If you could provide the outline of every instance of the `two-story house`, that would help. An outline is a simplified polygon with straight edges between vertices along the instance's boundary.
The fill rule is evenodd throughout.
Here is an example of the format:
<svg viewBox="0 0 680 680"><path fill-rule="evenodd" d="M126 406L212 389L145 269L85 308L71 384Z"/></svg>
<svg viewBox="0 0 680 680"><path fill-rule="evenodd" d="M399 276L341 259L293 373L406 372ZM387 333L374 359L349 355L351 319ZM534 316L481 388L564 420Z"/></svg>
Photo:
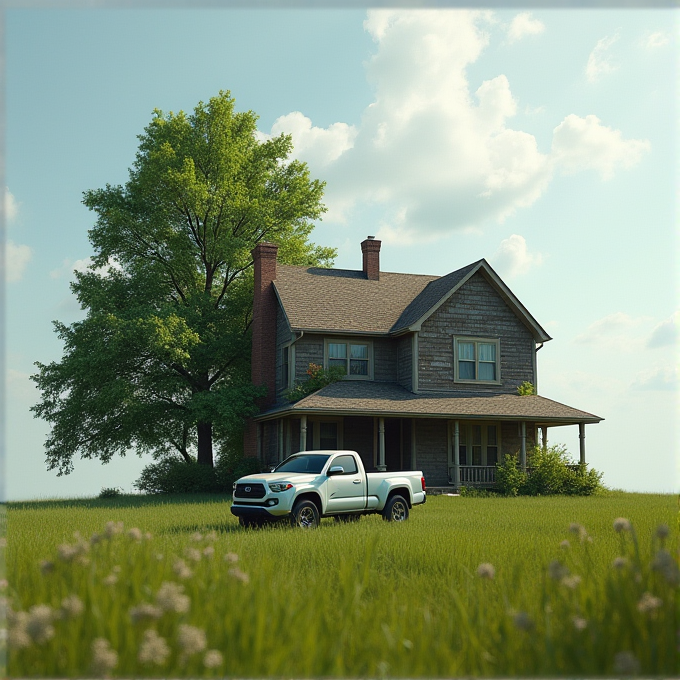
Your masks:
<svg viewBox="0 0 680 680"><path fill-rule="evenodd" d="M298 451L321 449L357 450L368 470L422 469L429 487L494 484L495 465L506 454L516 454L525 468L527 448L548 440L548 427L578 425L581 462L585 462L585 424L599 422L602 418L540 396L518 396L517 387L525 381L538 385L536 354L550 337L483 258L443 277L380 272L380 242L369 236L361 245L364 265L359 271L278 265L276 244L261 243L253 250L255 281L252 370L252 383L268 387L260 412L246 432L246 455L257 455L266 464L273 464ZM285 397L296 381L304 380L310 364L344 367L346 377L292 404Z"/></svg>

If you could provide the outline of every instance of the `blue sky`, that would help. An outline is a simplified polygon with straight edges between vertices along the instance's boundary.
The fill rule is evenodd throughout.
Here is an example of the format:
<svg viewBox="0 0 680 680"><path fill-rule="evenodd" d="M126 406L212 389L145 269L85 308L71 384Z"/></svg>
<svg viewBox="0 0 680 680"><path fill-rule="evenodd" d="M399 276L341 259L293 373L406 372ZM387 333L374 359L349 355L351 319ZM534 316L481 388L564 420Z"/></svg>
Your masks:
<svg viewBox="0 0 680 680"><path fill-rule="evenodd" d="M68 289L73 269L85 267L92 252L86 236L94 218L81 203L82 191L125 182L140 134L154 110L188 110L222 90L230 90L239 108L257 111L261 135L292 133L297 156L309 163L313 176L326 180L327 214L312 235L316 242L338 248L337 267L360 268L360 242L368 233L383 239L381 263L385 271L444 274L485 256L554 339L539 352L539 392L545 396L604 417L605 422L587 428L587 456L611 487L642 491L678 491L678 332L676 198L676 90L677 14L670 10L509 10L486 12L451 10L31 9L6 11L6 427L5 496L13 499L97 494L104 485L130 489L145 462L132 454L103 466L95 461L77 461L73 474L59 478L45 470L43 445L49 427L28 412L39 396L28 379L36 362L58 361L62 350L50 321L72 322L83 316ZM578 453L577 428L551 428L551 438Z"/></svg>

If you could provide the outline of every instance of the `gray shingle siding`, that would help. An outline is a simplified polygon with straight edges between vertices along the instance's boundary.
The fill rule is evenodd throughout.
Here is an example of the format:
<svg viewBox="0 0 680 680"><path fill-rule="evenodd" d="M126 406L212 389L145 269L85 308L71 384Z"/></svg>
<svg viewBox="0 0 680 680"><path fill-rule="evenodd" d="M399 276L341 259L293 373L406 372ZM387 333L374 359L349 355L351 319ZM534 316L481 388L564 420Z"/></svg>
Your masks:
<svg viewBox="0 0 680 680"><path fill-rule="evenodd" d="M295 343L295 381L303 381L308 378L307 373L310 363L323 366L324 360L324 341L323 336L309 334L305 334L300 340Z"/></svg>
<svg viewBox="0 0 680 680"><path fill-rule="evenodd" d="M519 423L501 422L501 456L518 454L521 448L521 432ZM534 422L526 422L526 446L528 450L536 444L536 427Z"/></svg>
<svg viewBox="0 0 680 680"><path fill-rule="evenodd" d="M416 424L416 470L422 470L427 486L448 486L448 459L447 436L447 421L442 419L417 419Z"/></svg>
<svg viewBox="0 0 680 680"><path fill-rule="evenodd" d="M284 391L282 369L282 351L284 344L292 340L293 336L289 329L287 321L281 305L277 303L277 323L276 346L276 402L281 404L284 400Z"/></svg>
<svg viewBox="0 0 680 680"><path fill-rule="evenodd" d="M419 390L484 390L513 393L523 381L536 382L533 372L533 357L534 347L532 334L496 291L486 280L482 274L477 273L458 290L423 323L419 336ZM500 369L502 385L462 384L454 382L454 371L453 336L464 335L489 338L500 338Z"/></svg>
<svg viewBox="0 0 680 680"><path fill-rule="evenodd" d="M397 340L398 346L397 352L398 370L397 382L407 389L412 390L412 333L401 337Z"/></svg>
<svg viewBox="0 0 680 680"><path fill-rule="evenodd" d="M374 368L374 380L378 381L397 382L397 341L390 339L374 339L373 344Z"/></svg>

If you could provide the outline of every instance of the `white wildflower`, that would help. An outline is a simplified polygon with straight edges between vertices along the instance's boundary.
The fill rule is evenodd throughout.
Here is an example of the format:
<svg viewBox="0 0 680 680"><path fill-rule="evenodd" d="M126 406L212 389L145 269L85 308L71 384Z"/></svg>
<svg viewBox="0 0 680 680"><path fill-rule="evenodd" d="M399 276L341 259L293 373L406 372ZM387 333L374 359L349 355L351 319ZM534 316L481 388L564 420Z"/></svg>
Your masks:
<svg viewBox="0 0 680 680"><path fill-rule="evenodd" d="M172 582L164 582L157 593L156 598L156 603L163 611L170 612L184 613L188 612L190 604L190 599L187 595L183 594L183 586Z"/></svg>
<svg viewBox="0 0 680 680"><path fill-rule="evenodd" d="M96 638L92 643L91 649L92 655L91 670L94 675L100 677L106 677L110 672L118 664L118 656L115 650L112 649L109 641L104 638Z"/></svg>
<svg viewBox="0 0 680 680"><path fill-rule="evenodd" d="M84 609L84 604L77 595L71 594L62 600L61 609L63 616L70 618L76 617L83 613Z"/></svg>
<svg viewBox="0 0 680 680"><path fill-rule="evenodd" d="M54 635L54 629L52 625L53 615L52 609L47 605L34 605L29 610L26 625L26 630L33 641L39 644L43 644L50 640Z"/></svg>
<svg viewBox="0 0 680 680"><path fill-rule="evenodd" d="M495 569L493 565L489 563L481 563L477 569L477 575L481 578L491 580L493 580L495 576Z"/></svg>
<svg viewBox="0 0 680 680"><path fill-rule="evenodd" d="M124 529L124 525L122 521L114 522L115 521L110 521L106 523L104 533L107 539L113 538L114 535L122 533Z"/></svg>
<svg viewBox="0 0 680 680"><path fill-rule="evenodd" d="M249 583L250 579L247 573L243 572L242 570L237 567L231 567L228 571L228 575L229 575L245 584Z"/></svg>
<svg viewBox="0 0 680 680"><path fill-rule="evenodd" d="M197 562L201 560L202 555L200 551L194 548L186 548L185 553L187 559Z"/></svg>
<svg viewBox="0 0 680 680"><path fill-rule="evenodd" d="M209 559L213 557L215 551L213 546L209 545L204 548L203 553L204 556Z"/></svg>
<svg viewBox="0 0 680 680"><path fill-rule="evenodd" d="M620 533L624 531L632 531L632 523L626 518L620 517L615 519L613 523L613 527L616 532Z"/></svg>
<svg viewBox="0 0 680 680"><path fill-rule="evenodd" d="M128 532L128 537L133 540L139 542L142 540L142 536L143 536L142 532L139 528L135 527L132 527Z"/></svg>
<svg viewBox="0 0 680 680"><path fill-rule="evenodd" d="M10 608L7 609L7 620L9 625L8 636L8 644L11 649L22 649L31 646L31 639L26 629L29 618L28 613L23 611L14 611Z"/></svg>
<svg viewBox="0 0 680 680"><path fill-rule="evenodd" d="M149 603L141 603L141 604L131 608L129 613L132 621L136 623L141 621L157 619L161 617L164 610L159 607Z"/></svg>
<svg viewBox="0 0 680 680"><path fill-rule="evenodd" d="M199 532L195 532L191 535L190 540L193 542L199 542L203 540L203 535Z"/></svg>
<svg viewBox="0 0 680 680"><path fill-rule="evenodd" d="M236 554L231 552L227 552L224 556L224 558L223 558L225 562L235 563L239 561L239 556Z"/></svg>
<svg viewBox="0 0 680 680"><path fill-rule="evenodd" d="M218 536L216 531L212 531L208 532L205 536L205 540L209 542L213 542L217 540Z"/></svg>
<svg viewBox="0 0 680 680"><path fill-rule="evenodd" d="M193 572L191 570L181 558L175 561L173 566L173 570L177 577L181 579L187 579L191 577Z"/></svg>
<svg viewBox="0 0 680 680"><path fill-rule="evenodd" d="M565 539L560 544L560 548L564 550L570 549L571 545L569 541L570 540Z"/></svg>
<svg viewBox="0 0 680 680"><path fill-rule="evenodd" d="M115 573L111 573L105 577L102 581L104 585L108 586L112 586L116 584L118 581L118 577Z"/></svg>
<svg viewBox="0 0 680 680"><path fill-rule="evenodd" d="M165 639L158 634L155 630L150 629L145 631L138 655L138 660L143 664L148 664L163 665L166 661L171 651Z"/></svg>
<svg viewBox="0 0 680 680"><path fill-rule="evenodd" d="M581 617L577 616L572 616L572 623L575 629L579 631L585 630L587 627L587 620Z"/></svg>
<svg viewBox="0 0 680 680"><path fill-rule="evenodd" d="M223 657L221 653L217 650L208 650L204 656L203 663L206 668L216 668L222 665L223 661Z"/></svg>
<svg viewBox="0 0 680 680"><path fill-rule="evenodd" d="M614 559L612 563L612 567L618 570L622 570L626 568L628 564L628 559L622 556L619 556Z"/></svg>
<svg viewBox="0 0 680 680"><path fill-rule="evenodd" d="M641 598L637 605L637 609L642 613L648 613L653 612L657 609L661 607L663 603L661 599L652 595L651 593L645 592Z"/></svg>
<svg viewBox="0 0 680 680"><path fill-rule="evenodd" d="M187 656L203 651L207 645L206 633L202 629L186 624L180 624L178 631L178 642L183 654Z"/></svg>
<svg viewBox="0 0 680 680"><path fill-rule="evenodd" d="M571 575L569 576L565 576L561 581L562 585L570 589L574 590L581 582L581 577L577 575Z"/></svg>

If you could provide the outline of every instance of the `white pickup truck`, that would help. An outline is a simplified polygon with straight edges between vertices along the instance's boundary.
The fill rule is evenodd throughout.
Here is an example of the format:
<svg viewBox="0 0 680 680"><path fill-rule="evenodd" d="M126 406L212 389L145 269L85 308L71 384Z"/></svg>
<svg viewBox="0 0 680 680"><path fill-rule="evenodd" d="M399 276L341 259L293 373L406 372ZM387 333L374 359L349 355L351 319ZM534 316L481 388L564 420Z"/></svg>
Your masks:
<svg viewBox="0 0 680 680"><path fill-rule="evenodd" d="M234 483L231 511L245 527L258 526L268 521L288 518L292 525L304 528L317 528L322 517L334 517L339 521L350 521L359 519L361 515L379 513L388 521L403 521L408 518L410 507L426 502L425 481L421 472L410 471L406 472L366 473L359 455L353 451L332 451L300 452L289 457L271 472L246 476Z"/></svg>

